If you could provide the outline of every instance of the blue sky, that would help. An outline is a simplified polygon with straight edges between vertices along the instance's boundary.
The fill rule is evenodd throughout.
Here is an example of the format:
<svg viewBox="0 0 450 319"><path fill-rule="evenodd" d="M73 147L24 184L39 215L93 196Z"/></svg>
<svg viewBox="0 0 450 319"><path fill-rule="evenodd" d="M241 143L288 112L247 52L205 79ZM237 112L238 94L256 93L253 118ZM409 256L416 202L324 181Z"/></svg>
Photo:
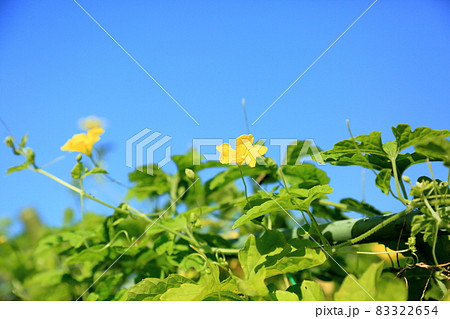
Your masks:
<svg viewBox="0 0 450 319"><path fill-rule="evenodd" d="M79 0L79 4L165 89L197 120L198 126L119 47L74 1L4 1L0 3L0 116L16 137L29 133L29 146L35 150L38 164L47 163L63 155L63 159L48 167L50 172L68 181L76 155L59 151L65 141L80 130L77 125L78 118L95 115L107 120L107 128L101 142L112 146L107 158L107 168L117 180L125 180L130 169L125 166L125 141L145 127L171 137L172 153L177 154L187 152L193 138L234 138L246 132L240 99L245 98L250 123L255 121L374 1L99 1ZM345 120L350 119L354 135L365 134L375 130L383 132L386 141L391 138L390 128L400 123L448 130L450 91L450 3L446 1L395 1L379 0L309 70L251 129L256 138L313 138L322 149L327 149L340 140L348 138ZM0 174L2 204L0 215L16 219L21 208L35 206L48 224L60 225L65 207L77 207L77 201L61 186L29 170L10 175ZM335 200L348 196L361 199L361 169L353 167L326 167L336 192L330 197ZM382 209L395 211L402 208L371 185L373 177L367 171L366 200ZM107 186L91 190L98 197L117 204L124 195L120 187ZM5 147L0 147L0 169L4 172L21 161ZM426 167L421 166L406 173L414 178L427 173ZM435 164L436 174L446 180L446 170ZM108 215L108 210L89 203L87 207ZM277 149L267 152L279 162ZM9 133L1 128L2 139Z"/></svg>

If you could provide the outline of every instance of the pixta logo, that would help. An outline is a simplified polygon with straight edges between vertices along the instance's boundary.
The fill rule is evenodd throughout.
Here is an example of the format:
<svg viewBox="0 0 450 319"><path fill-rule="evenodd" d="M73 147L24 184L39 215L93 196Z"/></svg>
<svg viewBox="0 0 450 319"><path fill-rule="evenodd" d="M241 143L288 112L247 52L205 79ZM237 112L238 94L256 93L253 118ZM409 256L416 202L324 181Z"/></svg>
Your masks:
<svg viewBox="0 0 450 319"><path fill-rule="evenodd" d="M150 175L153 175L153 165L157 164L158 168L161 168L171 160L171 146L165 144L173 138L169 136L162 136L162 134L160 133L146 128L141 131L130 138L126 142L126 166L141 171ZM164 155L161 160L155 159L155 152L163 147L165 147Z"/></svg>

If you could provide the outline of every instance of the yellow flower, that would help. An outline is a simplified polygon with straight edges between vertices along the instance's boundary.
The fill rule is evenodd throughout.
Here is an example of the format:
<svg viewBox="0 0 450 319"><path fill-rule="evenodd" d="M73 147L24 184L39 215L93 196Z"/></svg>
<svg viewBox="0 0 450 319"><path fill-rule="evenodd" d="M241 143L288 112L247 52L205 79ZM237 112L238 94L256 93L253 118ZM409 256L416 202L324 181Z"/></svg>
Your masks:
<svg viewBox="0 0 450 319"><path fill-rule="evenodd" d="M220 152L220 156L219 161L223 164L237 163L239 165L246 164L251 167L255 167L256 163L256 158L262 156L267 152L268 148L264 146L260 145L253 145L254 137L251 134L247 135L242 135L236 139L236 151L227 143L223 143L215 148Z"/></svg>
<svg viewBox="0 0 450 319"><path fill-rule="evenodd" d="M102 120L101 119L91 115L91 116L85 118L81 118L78 122L78 124L80 127L82 129L87 131L94 128L103 128L104 126L104 124Z"/></svg>
<svg viewBox="0 0 450 319"><path fill-rule="evenodd" d="M75 135L64 144L61 148L61 150L66 151L72 151L79 152L85 154L89 156L92 154L92 150L95 143L100 140L100 135L104 133L104 130L101 128L93 128L88 130L87 134L83 133Z"/></svg>

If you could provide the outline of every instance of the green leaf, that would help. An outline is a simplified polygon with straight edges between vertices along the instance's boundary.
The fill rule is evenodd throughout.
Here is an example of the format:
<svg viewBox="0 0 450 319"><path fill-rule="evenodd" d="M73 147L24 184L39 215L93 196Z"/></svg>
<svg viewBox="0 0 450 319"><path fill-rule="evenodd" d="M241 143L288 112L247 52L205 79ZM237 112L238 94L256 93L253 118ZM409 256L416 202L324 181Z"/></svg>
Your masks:
<svg viewBox="0 0 450 319"><path fill-rule="evenodd" d="M376 291L376 281L381 275L383 268L383 262L376 264L371 264L361 277L358 279L351 275L346 276L339 289L335 294L334 299L337 301L370 301L374 299Z"/></svg>
<svg viewBox="0 0 450 319"><path fill-rule="evenodd" d="M336 159L344 155L349 155L353 154L357 155L362 154L369 154L376 155L384 157L386 156L383 146L381 138L381 133L375 131L367 135L360 135L352 139L348 140L344 140L335 144L333 149L321 153L325 161L331 158Z"/></svg>
<svg viewBox="0 0 450 319"><path fill-rule="evenodd" d="M153 175L146 174L145 172L139 170L144 170L144 167L129 174L129 181L136 184L128 190L127 198L135 198L141 200L149 198L169 192L170 188L170 175L167 174L162 170L157 167L157 165L153 165Z"/></svg>
<svg viewBox="0 0 450 319"><path fill-rule="evenodd" d="M243 215L236 220L232 227L234 229L252 220L269 213L276 212L282 212L284 208L284 210L291 210L297 208L291 201L291 196L282 196L284 197L277 196L275 200L269 199L264 199L260 205L254 206L250 209ZM253 201L250 202L253 203Z"/></svg>
<svg viewBox="0 0 450 319"><path fill-rule="evenodd" d="M28 140L28 134L27 134L22 137L20 142L19 145L20 148L24 148L25 147Z"/></svg>
<svg viewBox="0 0 450 319"><path fill-rule="evenodd" d="M433 137L446 137L450 136L450 130L434 130L427 127L419 127L412 131L410 125L404 124L400 124L396 127L392 127L392 131L396 139L397 143L398 152L408 147L413 146L420 143L425 139Z"/></svg>
<svg viewBox="0 0 450 319"><path fill-rule="evenodd" d="M334 190L328 185L318 185L308 189L290 189L289 193L285 192L280 195L275 195L270 198L264 199L261 204L254 206L234 222L232 229L234 229L254 219L269 213L276 212L280 212L292 210L308 210L312 202L317 199L324 197L324 195L332 192Z"/></svg>
<svg viewBox="0 0 450 319"><path fill-rule="evenodd" d="M358 201L352 198L345 198L340 200L340 203L342 203L348 206L348 211L352 211L361 213L367 216L375 216L382 215L384 214L373 206L365 202Z"/></svg>
<svg viewBox="0 0 450 319"><path fill-rule="evenodd" d="M28 163L24 163L18 166L8 168L6 175L7 173L7 175L12 173L15 172L20 171L29 167L29 164Z"/></svg>
<svg viewBox="0 0 450 319"><path fill-rule="evenodd" d="M163 279L151 278L146 278L141 281L137 284L131 287L128 292L128 301L151 300L160 300L160 296L164 293L171 288L179 287L183 284L188 283L192 284L195 283L191 280L182 276L174 274L170 274L167 278Z"/></svg>
<svg viewBox="0 0 450 319"><path fill-rule="evenodd" d="M102 245L95 245L97 246L93 246L89 249L86 249L67 258L65 262L66 265L71 265L86 262L99 263L103 261L106 257L108 255L108 251L106 249L101 251L98 251L98 249L102 248Z"/></svg>
<svg viewBox="0 0 450 319"><path fill-rule="evenodd" d="M326 256L322 250L318 248L317 244L309 240L296 238L290 240L280 253L271 256L267 256L263 265L266 267L267 272L266 276L271 277L277 275L288 273L294 273L302 270L307 269L323 264L326 260Z"/></svg>
<svg viewBox="0 0 450 319"><path fill-rule="evenodd" d="M450 141L449 141L443 137L437 137L433 138L430 138L420 142L414 146L417 152L431 159L435 159L442 160L445 166L450 167Z"/></svg>
<svg viewBox="0 0 450 319"><path fill-rule="evenodd" d="M324 171L321 170L313 165L309 164L303 164L301 165L291 166L287 166L283 168L283 172L285 175L287 181L292 187L301 188L310 188L314 186L320 185L324 185L329 184L330 180Z"/></svg>
<svg viewBox="0 0 450 319"><path fill-rule="evenodd" d="M264 261L264 258L258 250L256 244L256 238L252 233L248 238L245 244L244 248L239 251L238 256L240 264L244 272L245 277L248 278L254 269L257 265Z"/></svg>
<svg viewBox="0 0 450 319"><path fill-rule="evenodd" d="M295 293L287 291L277 290L275 293L275 295L278 301L299 301L299 298Z"/></svg>
<svg viewBox="0 0 450 319"><path fill-rule="evenodd" d="M254 269L245 280L239 278L235 278L238 287L241 292L248 296L253 297L259 296L264 297L268 295L269 291L264 281L266 277L266 269L262 266L255 274Z"/></svg>
<svg viewBox="0 0 450 319"><path fill-rule="evenodd" d="M325 162L335 165L344 166L355 165L371 169L379 170L392 168L391 163L395 158L400 176L410 165L421 163L426 161L426 156L416 153L412 153L398 154L401 150L419 143L425 138L434 136L441 137L450 136L450 131L436 131L425 127L421 127L412 132L409 125L401 124L392 129L397 140L382 144L380 132L373 132L368 135L360 135L353 139L341 141L335 144L333 149L327 151L321 152L322 157Z"/></svg>
<svg viewBox="0 0 450 319"><path fill-rule="evenodd" d="M104 280L100 280L97 284L95 288L95 293L97 296L97 300L106 300L108 301L112 299L118 285L121 283L123 275L122 273L116 273L112 276L104 276L107 278L101 278Z"/></svg>
<svg viewBox="0 0 450 319"><path fill-rule="evenodd" d="M30 148L26 148L25 150L25 154L24 154L27 160L27 163L30 164L34 164L35 162L35 155L34 151Z"/></svg>
<svg viewBox="0 0 450 319"><path fill-rule="evenodd" d="M292 272L292 273L313 267L322 264L326 259L325 254L318 248L316 244L308 240L302 239L293 239L288 242L284 239L284 235L278 231L274 230L268 230L261 238L257 239L251 234L245 244L244 248L240 250L238 255L240 263L247 279L253 274L263 267L265 268L266 277L270 277L281 274Z"/></svg>
<svg viewBox="0 0 450 319"><path fill-rule="evenodd" d="M69 242L72 247L77 248L83 245L84 239L83 235L80 234L75 232L62 232L58 235L60 235L62 240L65 241Z"/></svg>
<svg viewBox="0 0 450 319"><path fill-rule="evenodd" d="M399 278L397 278L392 274L387 273L382 275L380 279L377 282L375 299L378 301L404 301L408 300L408 290L406 286L404 281Z"/></svg>
<svg viewBox="0 0 450 319"><path fill-rule="evenodd" d="M389 159L394 160L397 156L398 155L397 150L397 142L395 141L390 141L383 144L383 149L386 153Z"/></svg>
<svg viewBox="0 0 450 319"><path fill-rule="evenodd" d="M77 162L74 166L71 171L71 174L72 178L77 179L79 179L81 176L83 172L83 164L81 162Z"/></svg>
<svg viewBox="0 0 450 319"><path fill-rule="evenodd" d="M60 269L52 269L54 270L50 270L38 273L31 277L29 281L27 281L26 285L31 286L38 286L45 287L52 286L56 285L60 283L64 274L64 271Z"/></svg>
<svg viewBox="0 0 450 319"><path fill-rule="evenodd" d="M304 280L301 285L300 287L301 295L301 300L304 301L325 301L325 297L322 289L320 285L314 281Z"/></svg>
<svg viewBox="0 0 450 319"><path fill-rule="evenodd" d="M381 189L384 194L388 195L391 188L390 187L391 174L392 170L390 169L382 169L377 175L375 181L376 186L380 189Z"/></svg>
<svg viewBox="0 0 450 319"><path fill-rule="evenodd" d="M210 180L206 182L207 188L211 190L215 190L225 186L230 183L236 180L241 179L241 173L238 167L233 165L226 170L218 174ZM243 176L249 176L255 178L262 174L270 174L274 172L269 165L263 166L265 165L258 165L254 167L244 166L241 167Z"/></svg>
<svg viewBox="0 0 450 319"><path fill-rule="evenodd" d="M165 293L161 295L160 300L163 301L200 301L206 298L206 297L211 291L213 287L206 286L202 286L197 284L189 283L185 283L178 287L168 289Z"/></svg>
<svg viewBox="0 0 450 319"><path fill-rule="evenodd" d="M294 143L288 146L287 145L287 149L286 158L282 165L296 165L300 164L302 159L307 156L311 156L313 160L319 161L321 159L314 156L321 150L312 144L312 140L307 140L301 141L299 140Z"/></svg>
<svg viewBox="0 0 450 319"><path fill-rule="evenodd" d="M359 279L357 279L352 275L348 275L344 280L339 289L335 294L334 299L337 301L371 301L374 299L377 301L382 300L399 301L403 301L407 299L407 288L403 280L396 278L389 274L382 275L383 266L383 262L376 264L371 264Z"/></svg>

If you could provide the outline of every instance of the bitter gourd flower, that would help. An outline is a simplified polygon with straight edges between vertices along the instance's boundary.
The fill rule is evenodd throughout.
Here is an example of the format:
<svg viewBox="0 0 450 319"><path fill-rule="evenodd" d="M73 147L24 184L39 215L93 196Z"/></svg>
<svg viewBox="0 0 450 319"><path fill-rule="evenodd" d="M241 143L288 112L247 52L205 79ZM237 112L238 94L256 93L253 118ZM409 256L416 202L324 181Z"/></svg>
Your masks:
<svg viewBox="0 0 450 319"><path fill-rule="evenodd" d="M91 116L85 118L81 118L78 122L79 127L82 129L87 131L94 128L104 128L104 121L101 119L95 116L91 115Z"/></svg>
<svg viewBox="0 0 450 319"><path fill-rule="evenodd" d="M253 145L254 137L251 134L247 135L243 135L239 136L236 140L236 151L227 143L223 143L215 148L220 152L220 156L219 161L223 164L227 164L236 163L239 165L246 164L251 167L255 167L256 163L256 158L262 156L267 152L268 148L264 146L260 145Z"/></svg>
<svg viewBox="0 0 450 319"><path fill-rule="evenodd" d="M73 135L73 137L66 142L61 148L61 150L66 151L73 151L82 153L91 156L94 144L100 140L100 135L104 133L104 130L101 128L92 128L87 131L87 134L84 133Z"/></svg>

